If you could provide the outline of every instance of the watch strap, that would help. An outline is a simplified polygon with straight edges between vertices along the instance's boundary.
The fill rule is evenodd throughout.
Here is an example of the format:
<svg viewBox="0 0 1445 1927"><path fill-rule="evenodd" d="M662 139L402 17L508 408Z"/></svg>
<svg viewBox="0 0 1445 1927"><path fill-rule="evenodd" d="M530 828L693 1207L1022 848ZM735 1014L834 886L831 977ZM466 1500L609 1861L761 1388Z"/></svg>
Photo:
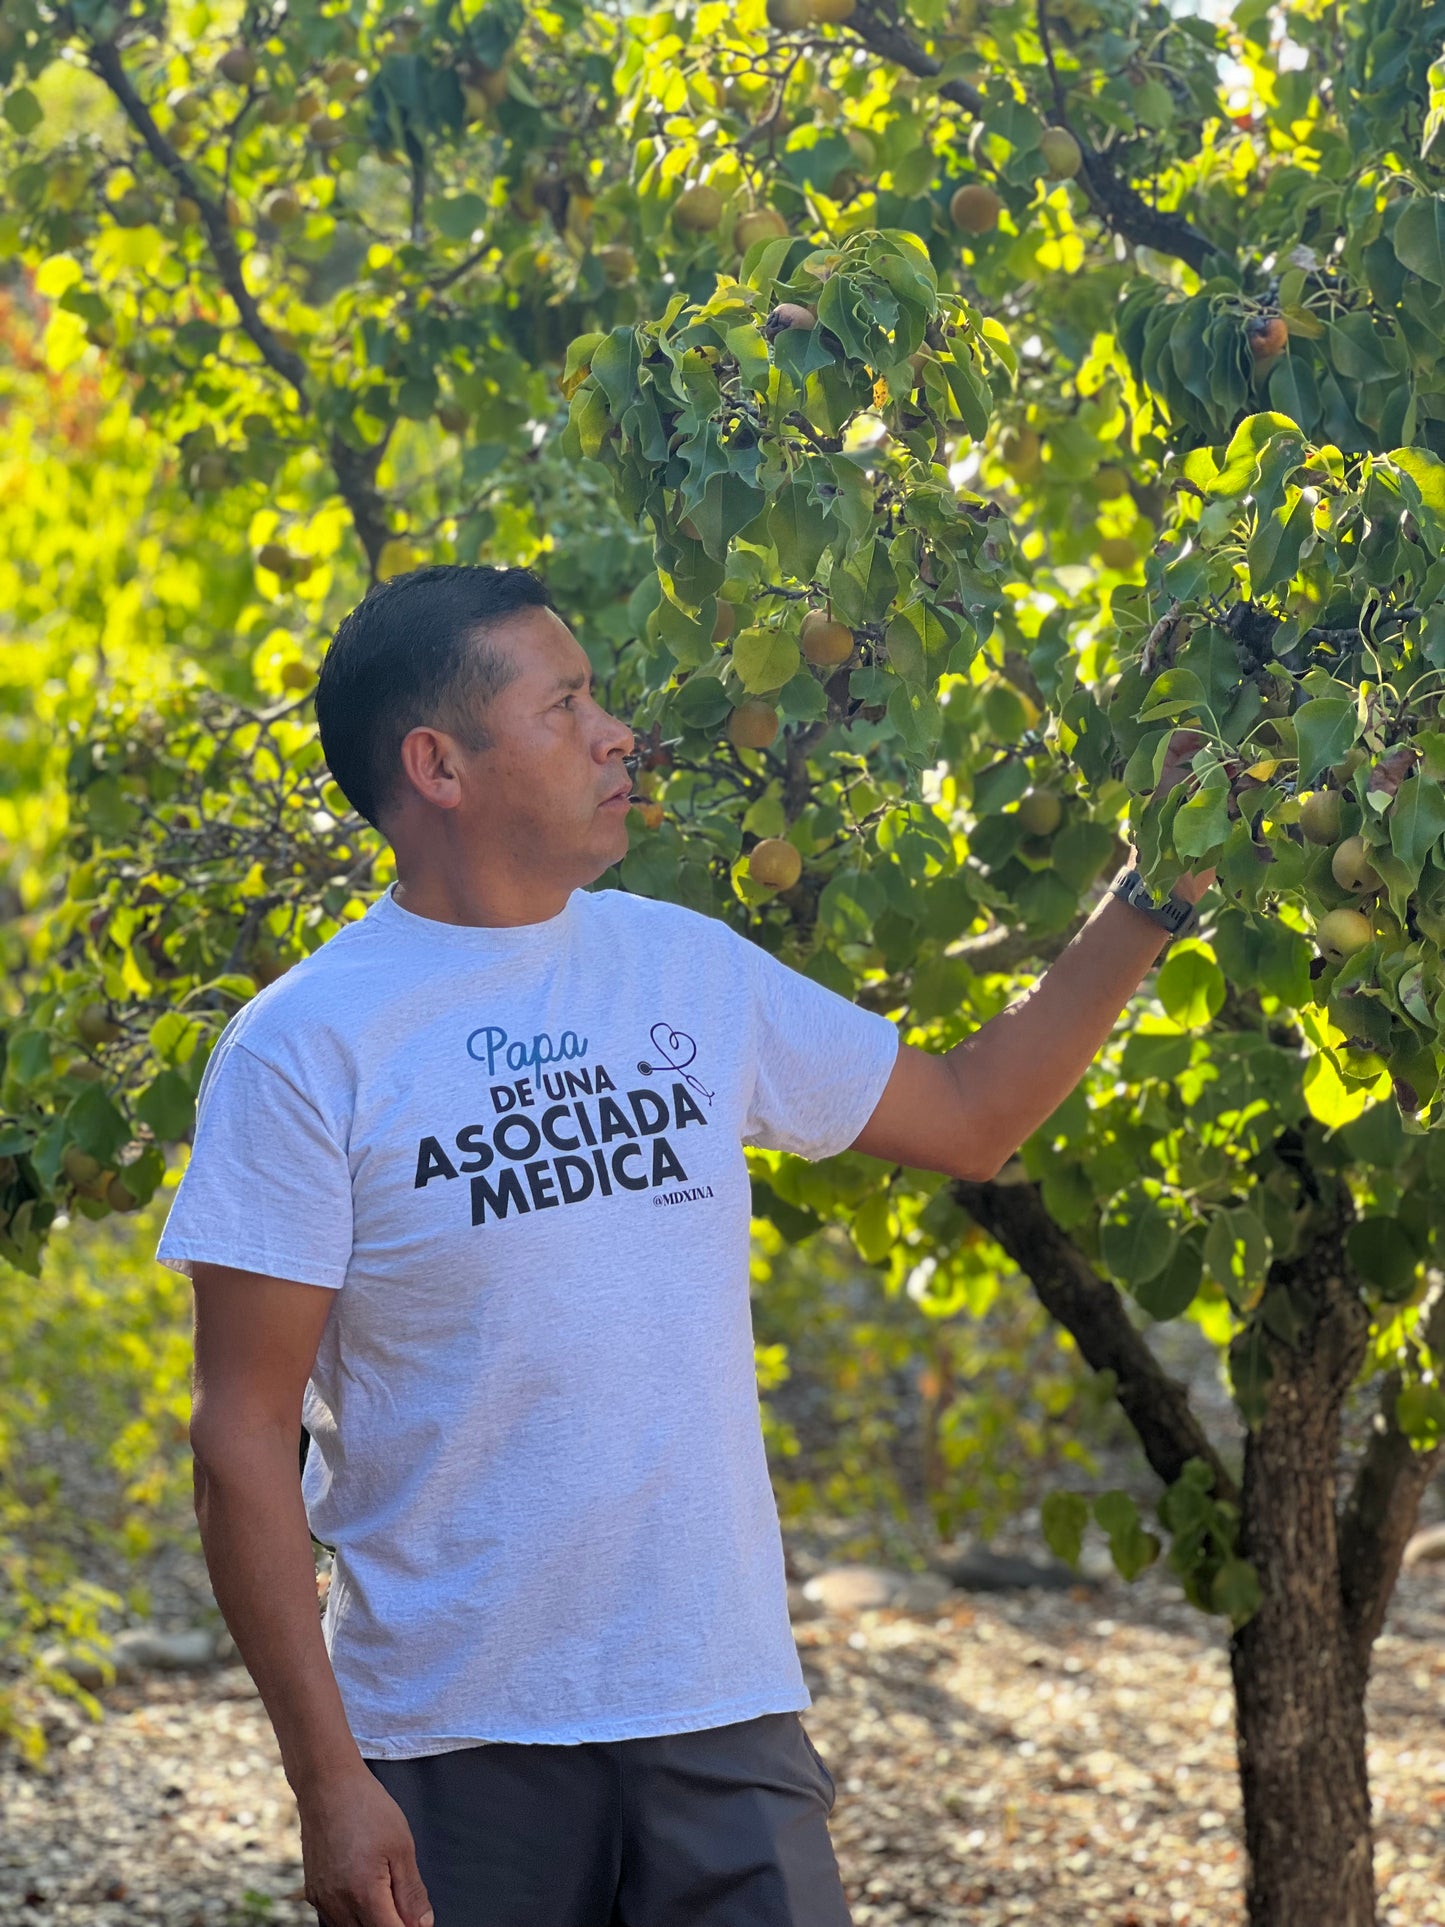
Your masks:
<svg viewBox="0 0 1445 1927"><path fill-rule="evenodd" d="M1156 898L1149 890L1138 870L1131 865L1120 870L1110 887L1112 894L1117 895L1167 931L1172 938L1191 933L1199 924L1198 906L1172 893L1162 900Z"/></svg>

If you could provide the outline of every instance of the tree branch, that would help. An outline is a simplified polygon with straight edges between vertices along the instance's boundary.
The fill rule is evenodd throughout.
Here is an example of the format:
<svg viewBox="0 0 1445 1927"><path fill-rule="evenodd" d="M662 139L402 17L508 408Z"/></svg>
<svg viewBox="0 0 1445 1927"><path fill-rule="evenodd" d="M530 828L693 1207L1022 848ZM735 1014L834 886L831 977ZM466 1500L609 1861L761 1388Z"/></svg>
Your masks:
<svg viewBox="0 0 1445 1927"><path fill-rule="evenodd" d="M1440 1461L1441 1447L1417 1451L1396 1423L1395 1403L1402 1386L1401 1374L1392 1371L1384 1381L1375 1427L1362 1456L1339 1525L1339 1566L1347 1623L1362 1673L1368 1668L1370 1652L1379 1633L1398 1576L1402 1555L1415 1523L1421 1498ZM1435 1357L1445 1353L1445 1280L1438 1280L1422 1321L1425 1343Z"/></svg>
<svg viewBox="0 0 1445 1927"><path fill-rule="evenodd" d="M1181 214L1155 209L1115 171L1111 157L1096 152L1081 138L1083 157L1079 179L1093 210L1111 231L1133 244L1148 246L1159 254L1181 259L1202 275L1208 258L1216 251L1208 239ZM932 79L940 73L942 64L924 51L895 19L884 18L875 3L859 6L847 24L873 52L919 78ZM936 92L980 121L986 117L987 104L978 90L960 78L942 82Z"/></svg>
<svg viewBox="0 0 1445 1927"><path fill-rule="evenodd" d="M310 410L307 364L295 351L286 347L263 317L244 279L240 255L227 217L225 202L207 191L157 125L150 109L135 91L114 42L91 41L88 50L93 69L111 91L158 166L171 178L177 192L196 201L221 283L236 309L242 327L267 364L294 389L301 407ZM373 573L379 553L390 533L387 504L375 485L375 475L386 441L361 451L333 431L328 440L328 455Z"/></svg>
<svg viewBox="0 0 1445 1927"><path fill-rule="evenodd" d="M949 1188L956 1201L994 1238L1029 1279L1044 1309L1073 1337L1087 1363L1096 1371L1108 1370L1114 1375L1117 1400L1132 1424L1153 1470L1167 1484L1174 1484L1190 1459L1203 1459L1213 1470L1215 1497L1236 1502L1238 1489L1203 1431L1189 1403L1185 1385L1169 1377L1133 1323L1117 1290L1098 1274L1050 1216L1034 1183L1000 1184L955 1180Z"/></svg>

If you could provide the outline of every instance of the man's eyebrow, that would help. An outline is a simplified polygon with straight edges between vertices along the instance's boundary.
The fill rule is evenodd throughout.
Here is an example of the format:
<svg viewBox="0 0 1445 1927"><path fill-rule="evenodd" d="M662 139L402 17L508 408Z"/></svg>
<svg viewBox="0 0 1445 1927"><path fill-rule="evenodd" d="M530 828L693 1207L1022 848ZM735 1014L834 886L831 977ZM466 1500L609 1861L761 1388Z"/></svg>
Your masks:
<svg viewBox="0 0 1445 1927"><path fill-rule="evenodd" d="M554 690L577 690L586 687L590 690L594 681L594 674L590 667L585 673L579 672L568 678L559 679L554 686Z"/></svg>

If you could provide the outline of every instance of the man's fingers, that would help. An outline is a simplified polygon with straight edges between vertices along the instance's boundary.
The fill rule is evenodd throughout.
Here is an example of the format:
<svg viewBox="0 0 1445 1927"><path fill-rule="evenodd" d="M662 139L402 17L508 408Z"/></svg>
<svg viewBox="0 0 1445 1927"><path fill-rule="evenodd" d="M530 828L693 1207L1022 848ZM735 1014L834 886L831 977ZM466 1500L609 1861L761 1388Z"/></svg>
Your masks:
<svg viewBox="0 0 1445 1927"><path fill-rule="evenodd" d="M396 1909L406 1927L433 1927L434 1916L413 1853L393 1858L391 1864L391 1891Z"/></svg>

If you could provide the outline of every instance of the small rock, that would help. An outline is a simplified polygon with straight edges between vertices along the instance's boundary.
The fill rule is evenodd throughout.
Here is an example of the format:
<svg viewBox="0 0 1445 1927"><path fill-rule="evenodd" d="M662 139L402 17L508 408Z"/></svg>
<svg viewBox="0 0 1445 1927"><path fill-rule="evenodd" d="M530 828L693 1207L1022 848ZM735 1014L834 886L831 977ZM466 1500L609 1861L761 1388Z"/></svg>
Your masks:
<svg viewBox="0 0 1445 1927"><path fill-rule="evenodd" d="M787 1587L788 1608L790 1619L802 1621L812 1620L821 1617L824 1609L819 1603L808 1597L804 1587L790 1582Z"/></svg>
<svg viewBox="0 0 1445 1927"><path fill-rule="evenodd" d="M1408 1542L1402 1557L1402 1567L1408 1570L1419 1564L1445 1560L1445 1523L1419 1530Z"/></svg>
<svg viewBox="0 0 1445 1927"><path fill-rule="evenodd" d="M1090 1583L1089 1579L1061 1562L1040 1560L1031 1556L995 1553L985 1548L970 1547L961 1549L944 1547L931 1557L930 1565L954 1586L965 1590L985 1593L1030 1588L1068 1590L1081 1583Z"/></svg>
<svg viewBox="0 0 1445 1927"><path fill-rule="evenodd" d="M949 1599L955 1590L951 1582L941 1573L929 1572L908 1575L890 1603L896 1608L903 1611L928 1615L936 1613Z"/></svg>
<svg viewBox="0 0 1445 1927"><path fill-rule="evenodd" d="M826 1569L807 1581L802 1590L805 1598L831 1613L861 1612L890 1605L910 1575L864 1565L847 1565Z"/></svg>
<svg viewBox="0 0 1445 1927"><path fill-rule="evenodd" d="M107 1648L84 1641L72 1647L52 1644L40 1656L42 1663L64 1672L87 1689L102 1687L114 1681L133 1679L140 1670L190 1670L209 1666L216 1659L216 1637L209 1629L197 1628L175 1633L163 1633L152 1627L135 1627L116 1633Z"/></svg>

